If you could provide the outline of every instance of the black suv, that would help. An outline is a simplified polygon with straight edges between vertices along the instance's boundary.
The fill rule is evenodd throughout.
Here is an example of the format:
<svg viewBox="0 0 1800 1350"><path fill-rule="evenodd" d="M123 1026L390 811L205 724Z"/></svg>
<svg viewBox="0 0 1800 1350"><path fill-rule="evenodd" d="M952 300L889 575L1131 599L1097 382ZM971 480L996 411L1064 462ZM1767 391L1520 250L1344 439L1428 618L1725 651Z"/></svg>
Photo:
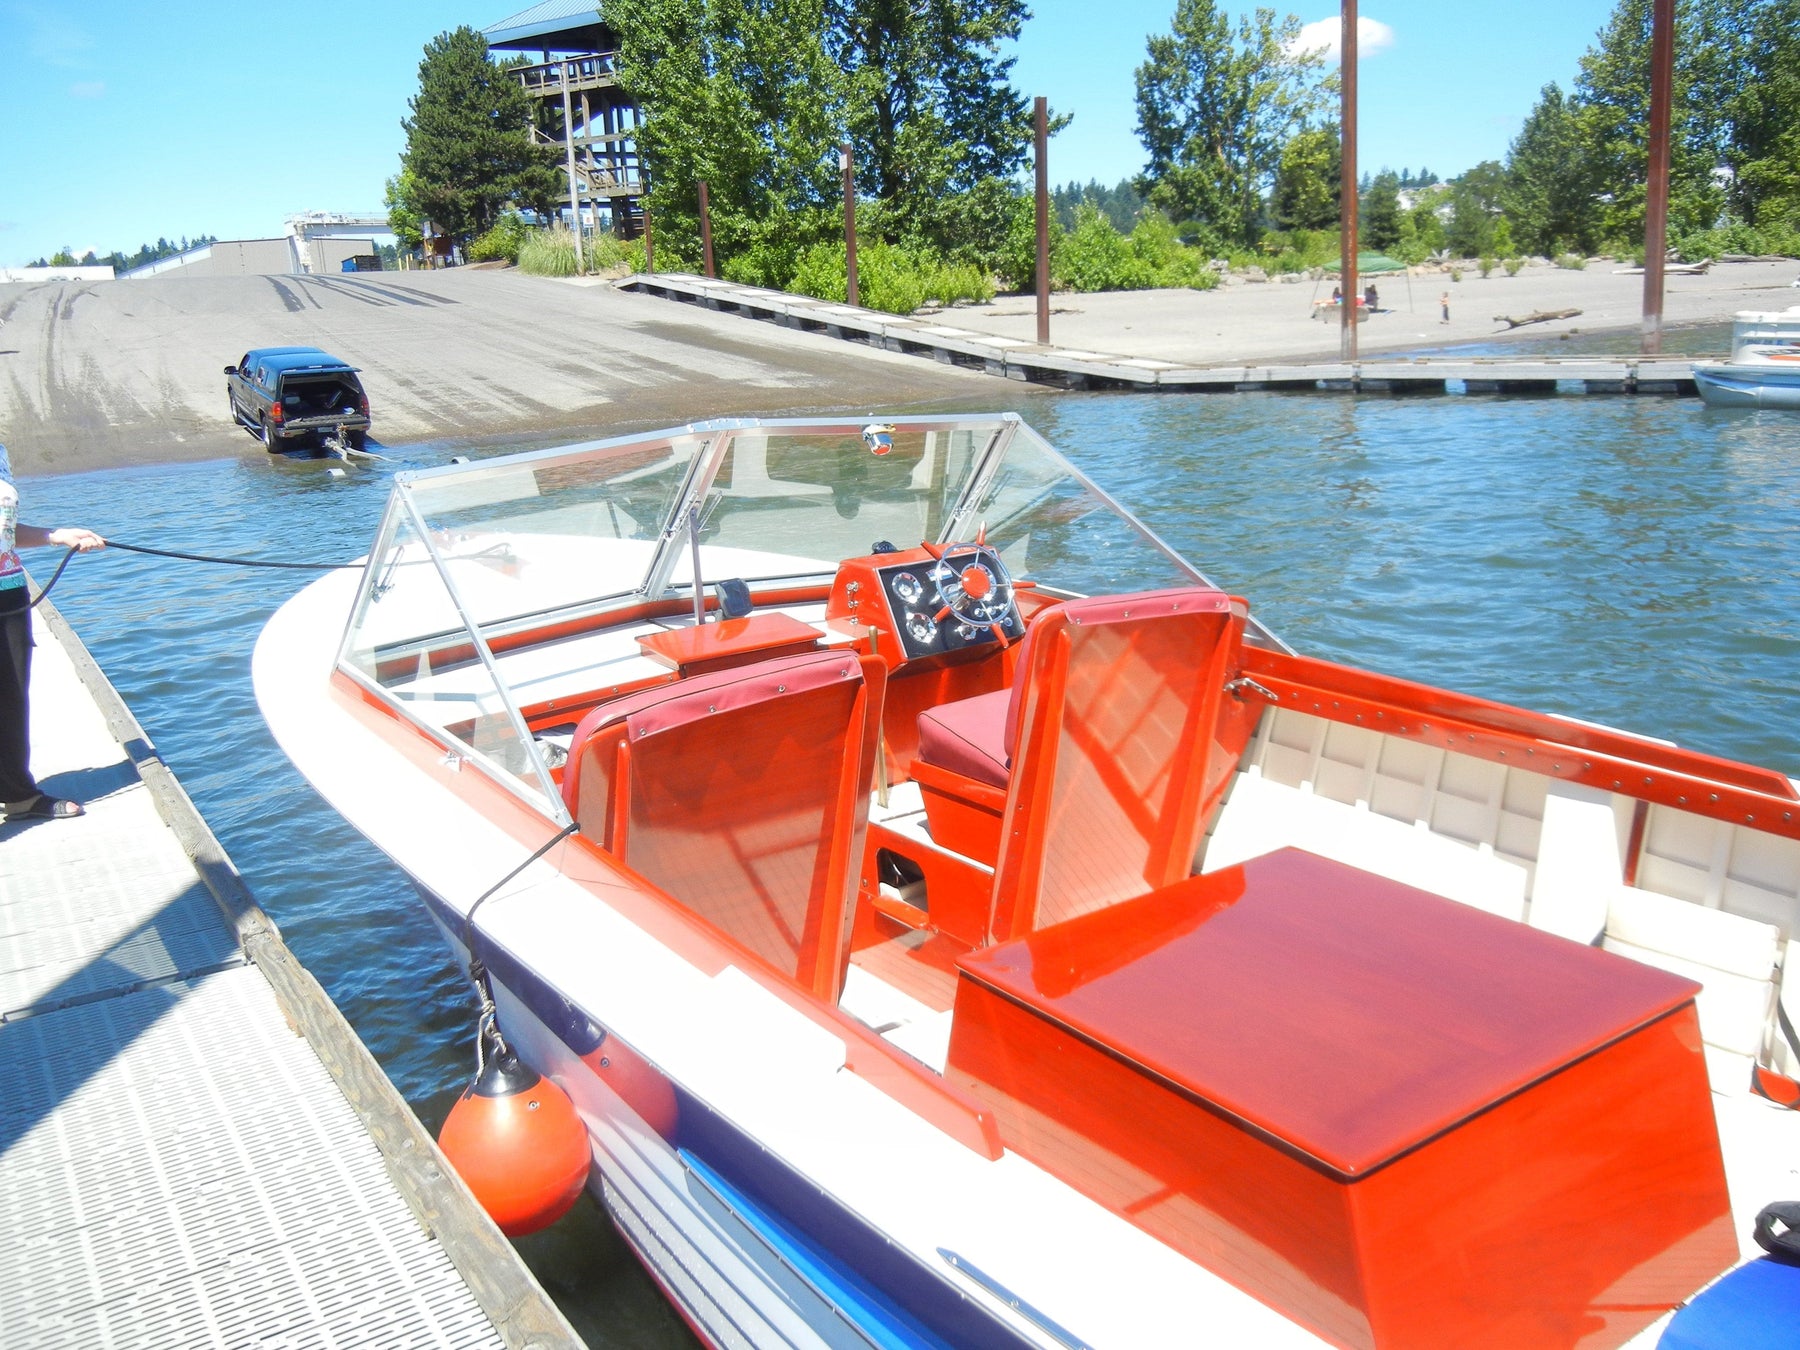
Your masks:
<svg viewBox="0 0 1800 1350"><path fill-rule="evenodd" d="M281 347L250 350L235 365L224 367L232 418L262 440L270 452L318 443L333 434L352 450L364 449L371 420L368 400L354 367L314 347Z"/></svg>

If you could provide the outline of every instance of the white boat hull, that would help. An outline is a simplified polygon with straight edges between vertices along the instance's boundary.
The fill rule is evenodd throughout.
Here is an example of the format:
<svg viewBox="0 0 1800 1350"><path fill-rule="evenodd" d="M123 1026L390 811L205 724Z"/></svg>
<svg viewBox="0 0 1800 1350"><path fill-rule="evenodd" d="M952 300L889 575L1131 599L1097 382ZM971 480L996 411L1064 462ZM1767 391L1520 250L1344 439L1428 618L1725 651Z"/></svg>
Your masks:
<svg viewBox="0 0 1800 1350"><path fill-rule="evenodd" d="M1718 363L1694 366L1694 377L1699 394L1706 404L1713 407L1791 410L1800 409L1800 368L1758 364Z"/></svg>

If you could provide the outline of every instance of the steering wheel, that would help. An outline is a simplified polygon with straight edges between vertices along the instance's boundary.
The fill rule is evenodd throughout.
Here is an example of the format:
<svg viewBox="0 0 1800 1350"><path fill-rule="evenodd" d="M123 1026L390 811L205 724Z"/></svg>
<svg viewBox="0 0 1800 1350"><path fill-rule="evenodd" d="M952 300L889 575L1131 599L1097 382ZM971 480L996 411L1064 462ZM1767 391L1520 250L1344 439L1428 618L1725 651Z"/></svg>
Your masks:
<svg viewBox="0 0 1800 1350"><path fill-rule="evenodd" d="M928 573L942 603L934 618L939 624L951 616L972 628L989 628L1000 642L1006 642L1005 620L1013 608L1013 583L997 551L987 544L983 527L973 543L951 543L941 546L925 541L921 546L935 559ZM955 553L975 555L959 567L953 566L948 558Z"/></svg>

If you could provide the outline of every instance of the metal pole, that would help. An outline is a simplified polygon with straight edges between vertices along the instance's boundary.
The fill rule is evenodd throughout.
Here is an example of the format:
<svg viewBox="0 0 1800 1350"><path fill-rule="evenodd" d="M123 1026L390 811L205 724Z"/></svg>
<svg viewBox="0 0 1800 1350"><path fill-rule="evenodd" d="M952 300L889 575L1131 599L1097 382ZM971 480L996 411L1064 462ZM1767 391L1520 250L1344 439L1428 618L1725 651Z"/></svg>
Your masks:
<svg viewBox="0 0 1800 1350"><path fill-rule="evenodd" d="M713 249L710 226L708 192L706 180L698 180L698 196L705 276L712 279L715 275Z"/></svg>
<svg viewBox="0 0 1800 1350"><path fill-rule="evenodd" d="M697 506L690 506L687 521L690 539L692 577L695 624L699 626L705 624L705 603L700 556L700 514Z"/></svg>
<svg viewBox="0 0 1800 1350"><path fill-rule="evenodd" d="M580 201L575 164L571 97L568 85L568 62L559 62L559 69L564 117L566 168L578 272L585 272L580 210Z"/></svg>
<svg viewBox="0 0 1800 1350"><path fill-rule="evenodd" d="M842 172L846 250L846 289L847 303L857 308L860 303L855 214L854 162L850 143L842 143L840 149L840 168Z"/></svg>
<svg viewBox="0 0 1800 1350"><path fill-rule="evenodd" d="M639 175L639 187L642 194L643 229L646 248L646 276L655 274L652 217L647 167L640 158Z"/></svg>
<svg viewBox="0 0 1800 1350"><path fill-rule="evenodd" d="M1654 0L1652 20L1651 97L1645 231L1644 282L1641 352L1650 356L1661 352L1669 187L1674 13L1674 0Z"/></svg>
<svg viewBox="0 0 1800 1350"><path fill-rule="evenodd" d="M1348 362L1357 359L1357 284L1358 212L1356 79L1357 69L1357 0L1341 0L1340 86L1341 172L1341 229L1340 288L1341 357Z"/></svg>
<svg viewBox="0 0 1800 1350"><path fill-rule="evenodd" d="M1035 185L1037 341L1039 345L1050 345L1049 297L1050 273L1048 233L1047 112L1046 99L1040 95L1034 102L1035 136Z"/></svg>

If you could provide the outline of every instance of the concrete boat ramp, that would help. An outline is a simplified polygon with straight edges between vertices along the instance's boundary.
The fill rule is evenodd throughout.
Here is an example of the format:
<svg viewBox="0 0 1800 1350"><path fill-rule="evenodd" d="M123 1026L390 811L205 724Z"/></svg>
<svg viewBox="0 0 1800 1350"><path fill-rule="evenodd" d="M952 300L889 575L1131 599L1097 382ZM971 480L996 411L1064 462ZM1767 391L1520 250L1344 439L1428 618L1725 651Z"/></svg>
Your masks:
<svg viewBox="0 0 1800 1350"><path fill-rule="evenodd" d="M1590 394L1695 396L1691 357L1372 357L1352 362L1299 362L1201 366L1037 343L957 326L956 311L933 317L900 316L689 274L658 273L621 278L619 288L770 322L1021 381L1071 389L1110 389L1151 393L1326 392L1409 394Z"/></svg>
<svg viewBox="0 0 1800 1350"><path fill-rule="evenodd" d="M299 965L137 723L66 623L45 603L34 613L33 770L53 788L87 799L89 814L76 820L0 824L0 1233L0 1347L65 1347L579 1347L581 1342L465 1188L316 981Z"/></svg>

